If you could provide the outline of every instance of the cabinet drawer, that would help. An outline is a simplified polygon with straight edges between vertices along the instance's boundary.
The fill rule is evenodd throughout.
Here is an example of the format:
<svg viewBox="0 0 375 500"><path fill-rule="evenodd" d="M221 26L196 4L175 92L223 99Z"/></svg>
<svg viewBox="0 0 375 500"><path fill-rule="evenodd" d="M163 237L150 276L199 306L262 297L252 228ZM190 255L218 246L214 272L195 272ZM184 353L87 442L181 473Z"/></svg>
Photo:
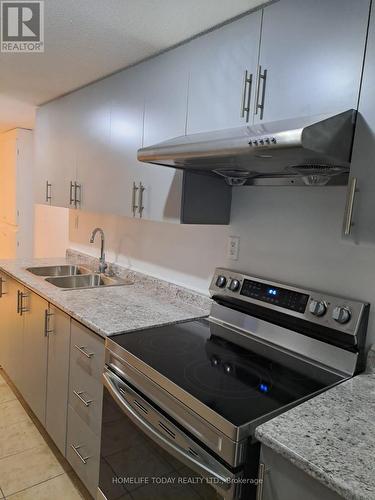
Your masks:
<svg viewBox="0 0 375 500"><path fill-rule="evenodd" d="M101 381L90 375L77 363L71 363L69 390L69 404L96 435L100 435L102 408L103 387Z"/></svg>
<svg viewBox="0 0 375 500"><path fill-rule="evenodd" d="M69 462L75 471L87 488L93 497L96 498L99 476L100 450L100 437L96 436L76 413L70 405L68 408L68 424L67 447L67 451L66 455Z"/></svg>
<svg viewBox="0 0 375 500"><path fill-rule="evenodd" d="M101 378L104 366L104 340L86 328L75 321L72 321L71 326L71 368L74 366L78 366L83 371L95 378L101 383Z"/></svg>

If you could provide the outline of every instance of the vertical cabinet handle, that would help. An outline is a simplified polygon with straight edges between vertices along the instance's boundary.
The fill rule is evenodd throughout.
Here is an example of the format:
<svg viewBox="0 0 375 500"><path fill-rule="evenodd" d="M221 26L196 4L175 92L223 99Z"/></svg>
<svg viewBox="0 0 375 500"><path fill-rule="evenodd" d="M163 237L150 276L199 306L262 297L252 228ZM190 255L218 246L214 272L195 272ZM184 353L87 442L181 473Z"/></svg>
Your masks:
<svg viewBox="0 0 375 500"><path fill-rule="evenodd" d="M75 202L75 208L79 208L81 207L82 195L82 184L80 183L75 182L74 184Z"/></svg>
<svg viewBox="0 0 375 500"><path fill-rule="evenodd" d="M256 496L256 500L263 500L263 490L264 486L265 476L269 469L264 463L260 462L259 464L258 473L258 483Z"/></svg>
<svg viewBox="0 0 375 500"><path fill-rule="evenodd" d="M47 308L45 311L44 334L46 338L47 336L48 338L49 334L53 333L53 331L54 330L50 329L49 319L55 314L51 313Z"/></svg>
<svg viewBox="0 0 375 500"><path fill-rule="evenodd" d="M248 122L249 118L251 98L252 87L253 75L249 73L246 69L244 75L243 88L241 106L241 118L245 118L246 122Z"/></svg>
<svg viewBox="0 0 375 500"><path fill-rule="evenodd" d="M143 201L143 194L146 188L143 186L142 182L140 182L139 187L139 205L138 209L140 217L141 219L142 217L144 208Z"/></svg>
<svg viewBox="0 0 375 500"><path fill-rule="evenodd" d="M70 194L69 198L70 200L69 202L70 206L75 206L75 182L74 184L71 180L70 182ZM74 196L73 194L74 191Z"/></svg>
<svg viewBox="0 0 375 500"><path fill-rule="evenodd" d="M138 206L136 203L136 198L138 189L139 189L135 182L133 182L132 199L132 207L133 217L137 216L136 215L136 212L138 208Z"/></svg>
<svg viewBox="0 0 375 500"><path fill-rule="evenodd" d="M52 198L52 194L51 187L52 189L52 184L48 182L48 179L46 182L46 197L45 199L47 203L51 203Z"/></svg>
<svg viewBox="0 0 375 500"><path fill-rule="evenodd" d="M355 197L357 189L357 177L352 177L349 182L348 187L346 204L345 211L344 221L343 232L345 236L349 236L351 233L351 229L353 225L353 212Z"/></svg>
<svg viewBox="0 0 375 500"><path fill-rule="evenodd" d="M255 115L256 113L257 115L260 109L260 119L263 119L264 110L265 96L266 84L267 74L267 70L266 68L262 74L262 68L259 64L257 88L256 101ZM260 88L262 82L262 92L260 92Z"/></svg>
<svg viewBox="0 0 375 500"><path fill-rule="evenodd" d="M6 279L5 281L1 276L0 279L0 298L4 297L2 296L7 294L7 292L4 292L3 289L3 283L6 283Z"/></svg>
<svg viewBox="0 0 375 500"><path fill-rule="evenodd" d="M29 296L28 293L23 293L22 291L18 290L17 293L17 313L21 315L22 317L23 313L30 311L29 310L23 303L23 299L25 299Z"/></svg>

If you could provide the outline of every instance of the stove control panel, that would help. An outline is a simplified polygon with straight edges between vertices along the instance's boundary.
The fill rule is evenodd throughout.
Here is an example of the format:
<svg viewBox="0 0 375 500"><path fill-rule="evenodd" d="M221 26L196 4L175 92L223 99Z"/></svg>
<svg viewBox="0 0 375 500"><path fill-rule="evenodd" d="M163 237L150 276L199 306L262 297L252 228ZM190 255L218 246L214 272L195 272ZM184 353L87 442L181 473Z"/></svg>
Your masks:
<svg viewBox="0 0 375 500"><path fill-rule="evenodd" d="M257 281L245 279L243 282L240 294L244 296L249 297L285 308L303 313L305 312L309 297L309 295L269 284Z"/></svg>
<svg viewBox="0 0 375 500"><path fill-rule="evenodd" d="M226 299L234 299L238 302L250 303L300 318L306 321L330 328L351 335L355 335L364 311L368 309L368 304L358 301L350 300L323 293L302 289L288 285L250 276L223 268L218 268L215 273L211 283L210 290L211 296Z"/></svg>

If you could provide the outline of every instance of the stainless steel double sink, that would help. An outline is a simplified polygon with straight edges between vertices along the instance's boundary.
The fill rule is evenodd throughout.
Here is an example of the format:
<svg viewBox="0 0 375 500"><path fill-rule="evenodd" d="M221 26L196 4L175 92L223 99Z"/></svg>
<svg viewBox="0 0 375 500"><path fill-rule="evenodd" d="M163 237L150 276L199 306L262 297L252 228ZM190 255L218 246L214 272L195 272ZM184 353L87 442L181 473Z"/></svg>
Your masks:
<svg viewBox="0 0 375 500"><path fill-rule="evenodd" d="M44 277L46 281L62 289L86 289L103 287L131 285L133 282L129 280L124 280L119 278L93 272L85 267L73 265L62 265L58 266L51 266L29 267L26 270L37 276Z"/></svg>

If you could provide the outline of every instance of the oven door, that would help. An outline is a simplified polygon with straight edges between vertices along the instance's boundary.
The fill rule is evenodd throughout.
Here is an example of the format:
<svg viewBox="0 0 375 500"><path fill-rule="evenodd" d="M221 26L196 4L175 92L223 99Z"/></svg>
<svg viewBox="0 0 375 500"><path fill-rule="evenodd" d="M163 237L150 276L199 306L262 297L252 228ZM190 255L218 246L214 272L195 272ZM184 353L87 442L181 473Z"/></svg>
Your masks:
<svg viewBox="0 0 375 500"><path fill-rule="evenodd" d="M103 420L101 438L101 456L99 490L98 498L110 500L130 498L137 499L169 499L180 498L190 500L223 498L228 499L240 498L243 480L241 472L235 474L209 453L154 405L147 396L143 396L129 384L107 368L103 376L104 391L103 404Z"/></svg>

